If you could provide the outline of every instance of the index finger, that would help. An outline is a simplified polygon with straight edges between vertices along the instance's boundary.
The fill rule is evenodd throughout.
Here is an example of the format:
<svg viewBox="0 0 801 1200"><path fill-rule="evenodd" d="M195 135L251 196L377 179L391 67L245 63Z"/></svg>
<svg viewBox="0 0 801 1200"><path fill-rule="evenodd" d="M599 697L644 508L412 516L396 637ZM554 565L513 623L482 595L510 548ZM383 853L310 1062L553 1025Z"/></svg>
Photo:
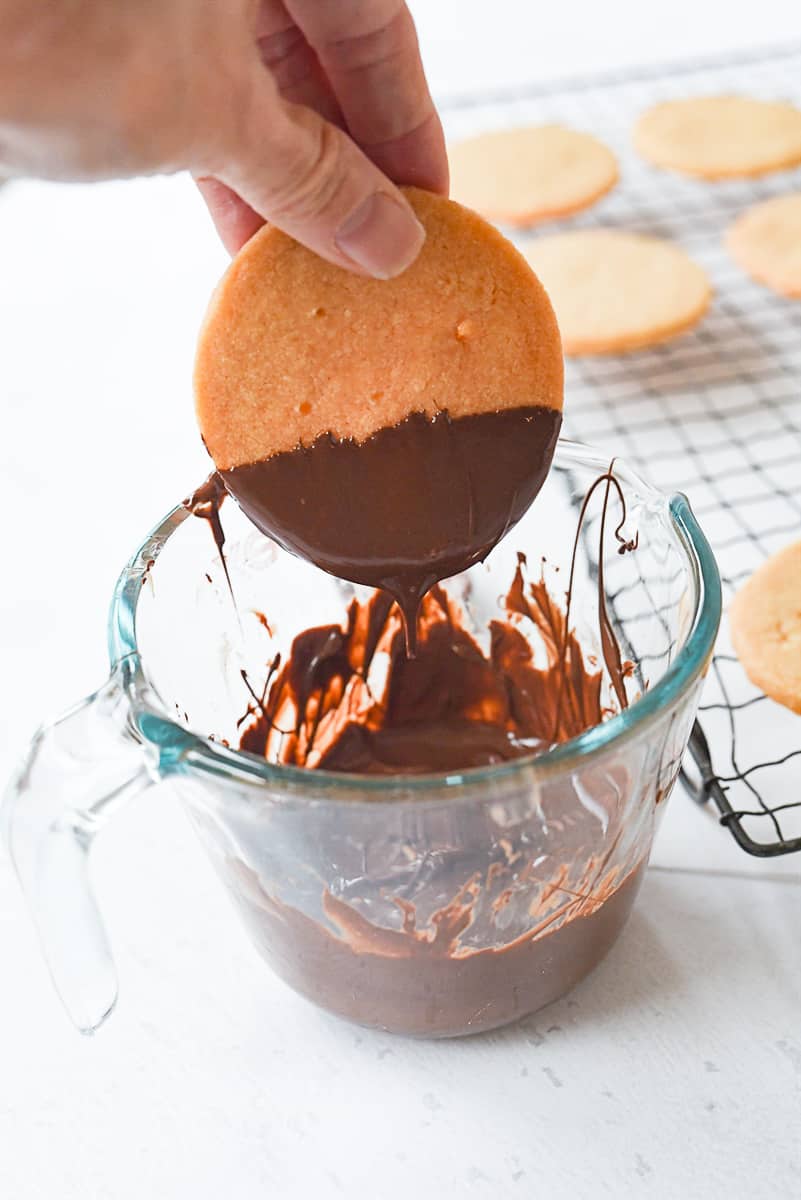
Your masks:
<svg viewBox="0 0 801 1200"><path fill-rule="evenodd" d="M381 170L396 182L412 184L447 194L448 170L443 132L426 80L412 16L403 0L334 0L322 4L317 0L285 0L287 9L313 47L340 104L350 135Z"/></svg>

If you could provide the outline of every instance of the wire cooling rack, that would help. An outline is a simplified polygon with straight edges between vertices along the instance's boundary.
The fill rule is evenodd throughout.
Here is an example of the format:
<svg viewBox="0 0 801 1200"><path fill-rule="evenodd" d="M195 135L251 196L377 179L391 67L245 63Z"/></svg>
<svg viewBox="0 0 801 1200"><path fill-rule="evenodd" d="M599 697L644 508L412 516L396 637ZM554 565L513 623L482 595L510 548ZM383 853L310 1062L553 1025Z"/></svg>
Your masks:
<svg viewBox="0 0 801 1200"><path fill-rule="evenodd" d="M659 171L638 158L631 145L631 126L645 107L667 98L728 92L801 103L801 43L767 52L518 89L513 92L449 98L440 104L449 138L530 122L556 122L595 133L618 153L622 180L610 195L583 215L537 228L536 233L603 225L666 237L683 246L707 271L715 289L713 308L696 330L664 346L624 356L575 358L567 362L565 433L621 455L664 491L685 491L715 551L723 581L725 603L767 556L801 535L801 303L780 298L749 280L729 258L722 241L726 226L748 205L801 187L801 169L750 180L706 183ZM801 718L767 698L749 682L732 650L725 618L684 766L684 783L698 802L713 801L738 844L753 855L770 856L801 849Z"/></svg>

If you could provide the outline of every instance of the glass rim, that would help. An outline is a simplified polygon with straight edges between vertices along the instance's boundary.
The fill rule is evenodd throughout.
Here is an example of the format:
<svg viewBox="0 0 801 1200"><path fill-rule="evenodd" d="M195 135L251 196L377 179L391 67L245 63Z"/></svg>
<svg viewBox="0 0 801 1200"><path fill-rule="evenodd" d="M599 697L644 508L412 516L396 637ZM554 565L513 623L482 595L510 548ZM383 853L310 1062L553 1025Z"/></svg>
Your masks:
<svg viewBox="0 0 801 1200"><path fill-rule="evenodd" d="M298 788L348 803L369 796L371 802L400 802L416 791L432 792L457 787L468 789L523 772L542 777L586 766L588 759L647 729L664 713L680 702L707 666L715 644L722 611L721 581L713 552L694 515L687 497L680 491L667 496L646 481L617 456L612 459L615 472L641 494L665 501L674 535L685 554L693 586L695 603L688 634L676 657L656 684L622 711L569 740L546 750L492 765L438 773L370 776L274 764L248 752L224 747L174 721L150 681L136 641L136 611L144 579L171 536L193 515L181 504L172 509L149 534L118 577L109 612L108 641L112 669L127 661L126 685L137 730L146 742L156 743L169 761L191 763L192 767L258 784L277 784L297 794ZM610 457L585 444L560 437L553 463L597 468L600 475L610 467ZM151 695L159 702L157 710L150 703Z"/></svg>

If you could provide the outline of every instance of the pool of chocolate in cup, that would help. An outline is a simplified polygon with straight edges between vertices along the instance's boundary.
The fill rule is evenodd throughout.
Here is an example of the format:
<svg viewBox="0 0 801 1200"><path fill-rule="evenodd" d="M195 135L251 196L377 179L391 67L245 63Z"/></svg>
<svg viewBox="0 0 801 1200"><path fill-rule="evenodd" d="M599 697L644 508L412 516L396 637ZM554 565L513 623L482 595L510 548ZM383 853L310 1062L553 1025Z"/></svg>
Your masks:
<svg viewBox="0 0 801 1200"><path fill-rule="evenodd" d="M273 660L262 695L254 693L241 722L240 748L276 763L360 774L430 773L485 766L541 751L579 734L627 705L625 681L633 665L622 660L605 607L602 572L599 585L603 656L615 700L603 705L601 669L588 660L570 624L570 592L565 610L551 597L543 580L528 580L526 556L521 554L504 603L506 618L493 621L486 653L465 626L462 611L441 585L429 590L419 603L416 657L407 657L401 614L388 594L378 591L366 601L353 600L343 623L305 630L295 638L286 661ZM567 866L545 885L531 888L531 921L523 933L498 945L478 947L463 944L483 889L498 888L506 872L516 889L525 883L527 864L454 865L450 899L419 926L415 906L397 897L397 928L374 924L361 906L325 890L312 907L320 910L319 920L280 900L280 884L263 879L243 862L229 857L217 863L256 942L279 975L319 1004L355 1021L411 1034L446 1035L490 1029L541 1007L568 990L603 958L628 917L645 868L642 860L623 874L591 859L580 885L568 880ZM210 523L219 549L225 553L219 506L226 492L214 477L186 503ZM613 493L626 506L611 469L590 488L581 516L594 490L605 483L604 512ZM388 665L380 693L371 689L370 666L379 653ZM531 640L519 628L526 621L545 649L546 663L536 665ZM620 778L613 788L618 806L632 783ZM620 532L623 520L614 529L620 550L636 549ZM576 806L571 783L565 782L564 806ZM540 914L535 898L539 893L550 899ZM503 906L503 887L493 902Z"/></svg>
<svg viewBox="0 0 801 1200"><path fill-rule="evenodd" d="M478 949L460 948L460 936L470 924L474 905L488 876L473 875L454 887L451 899L418 929L414 904L402 904L398 929L375 925L355 906L324 890L319 921L286 903L243 862L230 857L217 864L256 945L279 976L306 997L342 1017L367 1026L415 1036L450 1036L487 1031L536 1011L566 993L603 959L627 921L645 871L644 859L622 879L614 872L592 881L590 893L577 895L574 889L566 890L548 915L538 920L535 909L530 930L510 941Z"/></svg>

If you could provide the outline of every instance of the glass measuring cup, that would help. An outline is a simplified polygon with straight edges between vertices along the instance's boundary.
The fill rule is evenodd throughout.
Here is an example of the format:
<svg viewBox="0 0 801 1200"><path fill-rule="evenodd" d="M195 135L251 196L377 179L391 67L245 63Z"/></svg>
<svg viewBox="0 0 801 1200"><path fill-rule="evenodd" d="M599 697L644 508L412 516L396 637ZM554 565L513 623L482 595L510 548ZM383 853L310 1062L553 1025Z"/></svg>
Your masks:
<svg viewBox="0 0 801 1200"><path fill-rule="evenodd" d="M92 841L120 804L158 779L171 779L262 955L293 987L327 1009L369 1025L418 1035L455 1035L496 1027L549 1003L587 974L613 944L632 906L661 811L679 770L720 619L720 584L713 556L683 496L664 497L618 461L613 469L626 501L625 536L639 542L635 552L620 556L611 518L601 547L601 507L590 509L578 546L571 618L585 647L598 647L598 558L612 625L632 671L627 681L630 706L601 724L535 758L436 776L363 777L277 766L233 748L250 696L240 671L259 692L269 661L305 627L341 620L350 588L290 556L256 533L231 502L223 506L227 561L238 617L207 525L178 506L145 540L117 581L109 622L110 678L98 691L36 735L3 803L5 833L58 993L80 1030L96 1030L114 1007L118 989L111 954L86 873ZM554 598L564 597L577 516L588 487L609 467L606 457L563 440L540 498L489 559L445 586L468 610L477 631L498 612L520 549L541 569Z"/></svg>

